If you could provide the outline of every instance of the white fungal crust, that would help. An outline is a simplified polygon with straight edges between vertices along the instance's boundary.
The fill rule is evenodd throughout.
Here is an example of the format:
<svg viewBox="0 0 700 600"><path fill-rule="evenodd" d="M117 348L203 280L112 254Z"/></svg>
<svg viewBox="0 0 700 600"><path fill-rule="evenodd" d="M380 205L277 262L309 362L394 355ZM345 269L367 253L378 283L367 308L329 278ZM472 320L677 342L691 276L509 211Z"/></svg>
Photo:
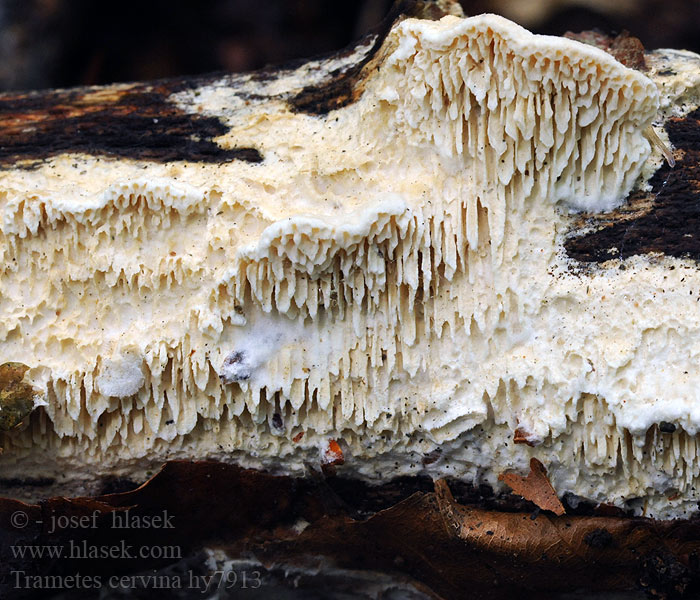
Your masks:
<svg viewBox="0 0 700 600"><path fill-rule="evenodd" d="M534 454L545 463L557 491L622 505L643 497L649 515L676 515L692 504L699 475L694 436L700 422L692 376L700 348L700 320L692 290L700 280L695 268L662 273L648 258L630 259L627 270L572 276L561 246L571 209L597 211L622 204L651 149L644 135L660 103L654 83L600 51L569 40L533 35L500 17L485 15L466 19L406 20L391 31L357 101L320 117L291 112L282 102L259 102L226 117L231 130L219 140L222 146L258 147L264 159L261 164L150 164L61 155L30 171L4 171L0 177L0 330L3 358L32 366L29 377L46 402L25 430L3 436L2 473L50 474L52 469L85 475L75 467L87 463L94 474L135 469L166 458L209 457L300 473L334 438L342 444L346 473L371 478L420 472L422 455L442 446L441 458L426 467L433 473L495 482L500 471L526 466ZM180 99L191 112L223 100L224 81ZM304 83L304 68L277 84L286 91ZM675 422L676 433L661 435L654 423ZM517 427L535 447L511 443Z"/></svg>

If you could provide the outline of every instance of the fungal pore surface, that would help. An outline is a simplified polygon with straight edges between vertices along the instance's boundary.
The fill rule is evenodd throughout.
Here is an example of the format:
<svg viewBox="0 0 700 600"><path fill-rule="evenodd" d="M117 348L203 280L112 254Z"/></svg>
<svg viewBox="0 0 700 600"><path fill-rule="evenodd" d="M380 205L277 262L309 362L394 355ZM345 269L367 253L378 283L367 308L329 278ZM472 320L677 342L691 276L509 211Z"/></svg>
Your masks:
<svg viewBox="0 0 700 600"><path fill-rule="evenodd" d="M169 458L210 458L297 475L321 463L332 443L343 450L342 474L372 481L423 472L500 486L498 474L510 470L526 473L532 456L545 464L556 493L634 508L660 518L684 515L696 507L700 476L696 435L700 421L697 368L700 357L699 271L678 258L643 255L627 258L623 269L599 266L579 270L563 246L577 213L600 213L624 204L652 150L644 132L659 111L660 94L648 75L627 68L602 51L572 40L535 35L494 14L465 18L449 15L435 21L407 18L348 53L271 75L226 76L173 92L166 101L186 115L215 118L225 125L213 140L218 149L255 148L255 160L147 160L67 148L26 167L0 170L0 330L2 361L29 366L23 380L35 389L37 408L22 424L0 435L2 478L43 477L87 490L100 476L135 476ZM333 98L333 78L349 72L357 65L350 95Z"/></svg>

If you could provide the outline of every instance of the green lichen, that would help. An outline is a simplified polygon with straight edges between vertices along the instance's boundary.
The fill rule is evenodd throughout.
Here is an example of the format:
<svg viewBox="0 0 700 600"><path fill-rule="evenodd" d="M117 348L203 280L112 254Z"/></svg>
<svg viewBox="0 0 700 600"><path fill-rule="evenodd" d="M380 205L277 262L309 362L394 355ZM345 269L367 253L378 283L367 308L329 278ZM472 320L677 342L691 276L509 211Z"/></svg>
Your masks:
<svg viewBox="0 0 700 600"><path fill-rule="evenodd" d="M8 431L18 426L32 411L34 407L34 400L36 393L32 386L23 381L24 375L29 368L28 366L17 362L10 362L0 365L0 431Z"/></svg>

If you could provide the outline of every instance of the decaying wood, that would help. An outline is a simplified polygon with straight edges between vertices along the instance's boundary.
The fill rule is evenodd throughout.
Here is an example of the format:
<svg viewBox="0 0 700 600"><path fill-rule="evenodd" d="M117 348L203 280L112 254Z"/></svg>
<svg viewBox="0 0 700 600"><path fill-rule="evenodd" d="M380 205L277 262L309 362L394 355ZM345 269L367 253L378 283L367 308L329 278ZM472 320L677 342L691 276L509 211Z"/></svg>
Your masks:
<svg viewBox="0 0 700 600"><path fill-rule="evenodd" d="M679 257L700 258L700 238L698 234L700 217L700 109L696 109L685 117L670 117L664 125L676 153L677 159L674 168L667 164L662 165L650 180L651 190L634 192L625 204L613 212L596 215L582 216L579 222L580 227L591 226L595 230L588 234L570 239L566 244L567 251L571 257L583 262L598 261L602 262L615 258L624 259L638 254L655 253Z"/></svg>
<svg viewBox="0 0 700 600"><path fill-rule="evenodd" d="M102 88L87 88L59 91L3 94L0 98L0 166L7 168L30 168L40 160L64 153L74 152L160 162L182 160L197 162L221 162L235 160L258 162L263 159L255 149L245 148L222 149L212 139L226 132L226 126L217 118L186 113L168 101L169 96L185 89L202 85L211 80L204 78L199 80L167 81L154 84L131 84Z"/></svg>

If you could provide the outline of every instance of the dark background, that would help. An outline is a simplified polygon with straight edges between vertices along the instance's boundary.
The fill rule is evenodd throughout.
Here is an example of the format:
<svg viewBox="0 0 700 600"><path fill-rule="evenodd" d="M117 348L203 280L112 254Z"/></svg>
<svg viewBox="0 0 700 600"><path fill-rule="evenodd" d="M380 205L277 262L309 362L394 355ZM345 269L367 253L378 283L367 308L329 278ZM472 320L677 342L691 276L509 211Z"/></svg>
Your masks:
<svg viewBox="0 0 700 600"><path fill-rule="evenodd" d="M389 0L0 0L0 91L111 83L219 71L246 71L295 58L306 57L339 49L361 36L380 21L391 4ZM502 14L537 32L554 34L596 28L610 34L626 29L641 39L647 48L672 47L700 51L700 0L461 0L467 15L491 12Z"/></svg>

